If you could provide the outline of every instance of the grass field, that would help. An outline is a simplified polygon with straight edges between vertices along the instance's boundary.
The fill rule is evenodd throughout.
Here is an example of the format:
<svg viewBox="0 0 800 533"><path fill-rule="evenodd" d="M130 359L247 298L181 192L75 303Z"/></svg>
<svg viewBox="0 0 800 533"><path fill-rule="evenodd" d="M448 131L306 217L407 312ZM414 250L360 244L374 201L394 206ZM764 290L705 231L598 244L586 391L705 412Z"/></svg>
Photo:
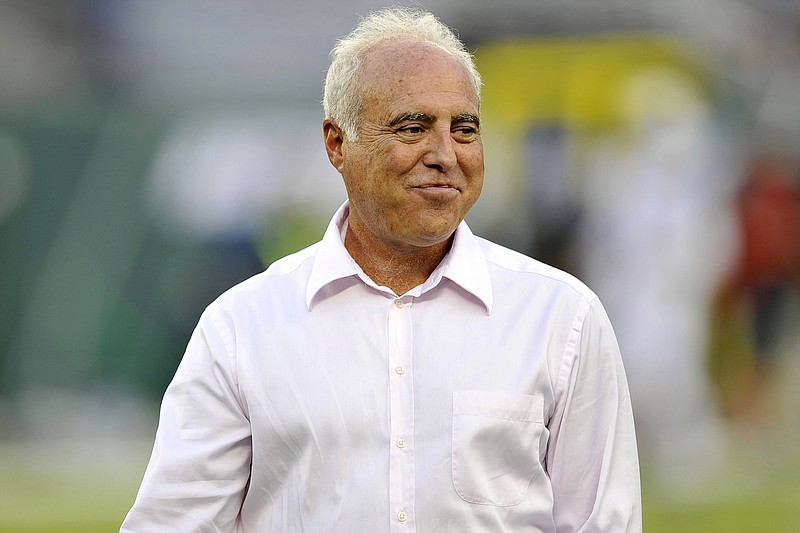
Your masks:
<svg viewBox="0 0 800 533"><path fill-rule="evenodd" d="M149 451L149 443L119 445L111 443L96 444L93 450L74 442L65 446L41 445L0 446L0 533L94 533L118 531L120 523L134 498ZM737 461L710 488L695 496L668 497L652 486L644 469L644 532L651 533L791 533L800 531L800 450L794 459L779 458L765 450L757 459Z"/></svg>
<svg viewBox="0 0 800 533"><path fill-rule="evenodd" d="M648 533L795 533L800 531L800 463L796 460L780 460L773 456L772 460L760 460L732 465L708 488L701 492L679 498L664 495L647 480L647 471L644 472L643 499L643 515L644 531ZM765 449L765 456L770 451Z"/></svg>

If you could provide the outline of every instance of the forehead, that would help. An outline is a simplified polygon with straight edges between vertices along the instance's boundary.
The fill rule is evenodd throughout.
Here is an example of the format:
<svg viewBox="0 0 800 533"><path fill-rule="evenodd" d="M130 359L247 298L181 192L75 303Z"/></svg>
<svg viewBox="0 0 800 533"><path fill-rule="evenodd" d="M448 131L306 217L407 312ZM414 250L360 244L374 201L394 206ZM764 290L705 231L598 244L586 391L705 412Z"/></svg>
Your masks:
<svg viewBox="0 0 800 533"><path fill-rule="evenodd" d="M453 104L460 101L472 108L464 111L477 112L477 95L465 67L454 57L435 45L427 43L398 42L379 45L365 55L362 74L364 104L369 105L386 106L392 103L432 101L432 103Z"/></svg>

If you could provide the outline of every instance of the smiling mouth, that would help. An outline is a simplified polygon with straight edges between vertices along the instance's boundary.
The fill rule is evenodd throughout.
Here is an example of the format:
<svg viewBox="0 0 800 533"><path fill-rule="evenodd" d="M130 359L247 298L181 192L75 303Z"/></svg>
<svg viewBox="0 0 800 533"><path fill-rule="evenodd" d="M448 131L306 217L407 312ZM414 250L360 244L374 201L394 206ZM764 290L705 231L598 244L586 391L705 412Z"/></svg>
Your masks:
<svg viewBox="0 0 800 533"><path fill-rule="evenodd" d="M445 184L429 184L425 185L413 186L414 189L430 191L447 191L451 190L460 192L459 188L453 185Z"/></svg>
<svg viewBox="0 0 800 533"><path fill-rule="evenodd" d="M426 185L416 186L411 189L420 198L427 202L439 205L449 204L457 199L461 194L461 190L457 187L451 185L441 184L430 184Z"/></svg>

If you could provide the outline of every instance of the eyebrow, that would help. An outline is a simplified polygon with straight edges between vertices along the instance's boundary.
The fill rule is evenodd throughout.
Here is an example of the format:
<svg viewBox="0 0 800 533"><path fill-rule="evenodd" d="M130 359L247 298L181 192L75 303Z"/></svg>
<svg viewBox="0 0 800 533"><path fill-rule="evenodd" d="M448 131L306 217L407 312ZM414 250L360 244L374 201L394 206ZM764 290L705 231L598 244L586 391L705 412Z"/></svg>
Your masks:
<svg viewBox="0 0 800 533"><path fill-rule="evenodd" d="M420 122L428 124L432 124L436 122L436 117L422 112L416 112L414 113L406 113L397 117L390 122L389 126L393 127L405 122ZM451 120L451 124L466 123L471 123L479 126L480 122L478 117L475 115L466 113L457 115Z"/></svg>
<svg viewBox="0 0 800 533"><path fill-rule="evenodd" d="M429 124L433 124L436 120L436 118L429 114L420 112L414 113L406 113L399 116L392 120L389 125L393 127L405 122L421 122Z"/></svg>
<svg viewBox="0 0 800 533"><path fill-rule="evenodd" d="M451 122L452 124L463 123L471 123L476 126L480 126L480 119L475 115L466 113L464 114L460 114L454 117Z"/></svg>

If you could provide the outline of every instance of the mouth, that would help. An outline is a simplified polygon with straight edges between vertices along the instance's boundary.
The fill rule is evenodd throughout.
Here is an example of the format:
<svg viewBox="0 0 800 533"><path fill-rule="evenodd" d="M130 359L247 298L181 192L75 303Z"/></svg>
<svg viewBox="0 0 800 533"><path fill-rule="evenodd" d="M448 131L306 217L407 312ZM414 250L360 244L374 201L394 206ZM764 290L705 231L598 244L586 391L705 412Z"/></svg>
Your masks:
<svg viewBox="0 0 800 533"><path fill-rule="evenodd" d="M461 192L460 188L454 185L445 183L432 183L430 184L425 184L414 186L411 188L423 191L429 191L433 192L440 191L452 191Z"/></svg>
<svg viewBox="0 0 800 533"><path fill-rule="evenodd" d="M426 184L412 187L411 190L428 202L432 202L438 204L445 202L448 203L456 199L461 193L460 188L450 184Z"/></svg>

